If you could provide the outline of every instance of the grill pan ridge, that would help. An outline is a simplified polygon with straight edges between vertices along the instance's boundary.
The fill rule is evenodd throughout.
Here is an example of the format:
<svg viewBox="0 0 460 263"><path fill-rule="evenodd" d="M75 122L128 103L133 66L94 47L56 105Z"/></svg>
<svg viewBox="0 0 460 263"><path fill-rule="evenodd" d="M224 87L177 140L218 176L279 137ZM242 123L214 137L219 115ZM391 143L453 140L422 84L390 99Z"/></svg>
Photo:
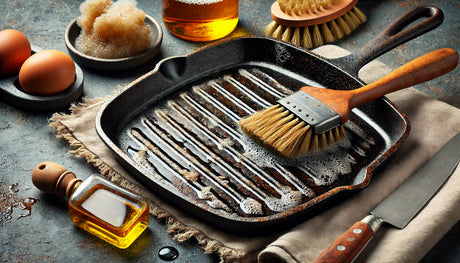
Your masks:
<svg viewBox="0 0 460 263"><path fill-rule="evenodd" d="M344 142L325 150L294 161L279 159L256 145L239 130L238 123L240 118L273 104L279 99L306 85L340 89L354 89L365 85L362 81L335 65L333 60L327 60L310 52L275 39L249 36L218 42L184 56L171 57L160 61L155 69L130 84L128 88L110 99L102 106L96 118L96 129L100 137L113 152L122 166L145 186L177 207L221 229L242 234L262 234L286 228L319 212L338 196L366 187L370 183L373 171L392 154L409 134L410 124L406 117L385 97L372 101L353 110L349 120L345 126L348 137ZM377 50L387 50L428 31L425 26L415 32L410 28L411 37L407 38L407 33L388 36L389 32L383 32L376 39L391 39L379 45L370 44L371 50L360 55L368 60L383 54ZM354 60L346 65L349 72L358 72L360 60Z"/></svg>

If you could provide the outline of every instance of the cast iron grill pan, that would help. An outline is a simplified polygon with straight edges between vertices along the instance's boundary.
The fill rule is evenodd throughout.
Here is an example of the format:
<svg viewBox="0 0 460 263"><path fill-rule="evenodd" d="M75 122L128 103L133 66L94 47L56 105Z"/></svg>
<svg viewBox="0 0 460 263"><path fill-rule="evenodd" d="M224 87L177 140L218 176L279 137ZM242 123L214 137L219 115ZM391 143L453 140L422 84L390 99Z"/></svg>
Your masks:
<svg viewBox="0 0 460 263"><path fill-rule="evenodd" d="M338 194L362 188L369 184L373 170L393 153L409 132L410 126L404 115L386 98L379 99L355 109L345 126L348 139L323 151L295 160L288 160L277 157L255 144L240 131L238 124L240 118L272 105L278 100L306 85L340 89L353 89L363 86L363 82L326 60L306 51L274 39L255 37L244 37L218 43L184 56L174 57L161 61L155 69L131 84L125 91L109 100L101 109L96 120L97 131L106 144L115 152L120 163L141 182L150 189L177 206L222 229L248 234L265 232L287 227L312 215L327 201ZM358 70L367 55L367 61L380 54L373 49L353 61ZM384 46L388 51L388 45L395 46L409 39L396 38ZM435 9L430 21L439 16L439 10ZM434 10L425 6L423 10Z"/></svg>

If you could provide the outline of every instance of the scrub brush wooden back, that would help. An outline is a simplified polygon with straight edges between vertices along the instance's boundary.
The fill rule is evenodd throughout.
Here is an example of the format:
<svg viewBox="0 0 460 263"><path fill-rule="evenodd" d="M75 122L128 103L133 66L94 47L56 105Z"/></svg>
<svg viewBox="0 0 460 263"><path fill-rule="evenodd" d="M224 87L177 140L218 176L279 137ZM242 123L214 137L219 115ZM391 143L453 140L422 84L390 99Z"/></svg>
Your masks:
<svg viewBox="0 0 460 263"><path fill-rule="evenodd" d="M308 153L325 147L346 137L346 134L342 125L346 122L352 109L362 104L376 99L386 94L430 80L442 75L454 69L458 62L458 54L456 50L446 48L431 52L404 65L377 81L355 90L340 90L311 87L303 87L298 91L278 101L278 104L258 112L241 120L239 125L243 131L266 148L284 157L291 158L302 156Z"/></svg>
<svg viewBox="0 0 460 263"><path fill-rule="evenodd" d="M355 7L357 0L305 0L301 1L295 0L278 0L271 6L271 14L274 21L267 26L264 31L265 34L289 42L307 49L309 49L338 40L349 34L360 25L366 21L366 17L359 9Z"/></svg>

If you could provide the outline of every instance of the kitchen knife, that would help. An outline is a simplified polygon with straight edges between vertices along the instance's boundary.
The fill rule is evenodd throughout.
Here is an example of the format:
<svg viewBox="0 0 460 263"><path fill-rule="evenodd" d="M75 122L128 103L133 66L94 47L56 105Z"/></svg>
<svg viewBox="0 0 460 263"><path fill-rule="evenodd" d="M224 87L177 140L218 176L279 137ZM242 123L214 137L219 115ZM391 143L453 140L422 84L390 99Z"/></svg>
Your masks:
<svg viewBox="0 0 460 263"><path fill-rule="evenodd" d="M401 229L405 227L409 222L417 213L431 198L453 172L458 164L460 159L460 133L455 136L430 159L426 162L410 177L392 193L387 197L363 219L355 224L334 242L315 259L314 263L325 262L352 262L355 258L367 244L384 221L385 222Z"/></svg>

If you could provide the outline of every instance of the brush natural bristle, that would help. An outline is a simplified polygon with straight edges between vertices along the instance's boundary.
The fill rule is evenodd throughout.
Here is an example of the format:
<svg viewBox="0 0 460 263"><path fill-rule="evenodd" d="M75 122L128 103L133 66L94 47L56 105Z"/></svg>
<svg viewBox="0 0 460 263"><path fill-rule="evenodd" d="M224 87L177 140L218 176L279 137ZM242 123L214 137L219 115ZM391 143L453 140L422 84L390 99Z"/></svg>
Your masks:
<svg viewBox="0 0 460 263"><path fill-rule="evenodd" d="M336 0L294 0L296 1L290 0L277 0L281 10L285 13L291 15L300 15L310 13L314 13L319 11L323 9L327 9L328 6L334 4Z"/></svg>
<svg viewBox="0 0 460 263"><path fill-rule="evenodd" d="M326 23L304 27L289 27L283 26L273 21L266 27L264 31L265 35L284 40L284 41L293 43L295 45L300 46L306 49L311 49L322 45L326 43L331 43L340 39L349 34L359 26L365 22L367 18L358 8L354 7L349 11L340 17L339 17ZM286 0L286 2L298 2L296 1L292 1Z"/></svg>
<svg viewBox="0 0 460 263"><path fill-rule="evenodd" d="M289 158L293 158L303 156L310 152L324 148L345 138L346 133L342 125L321 134L315 134L311 126L280 105L278 104L260 111L252 115L242 119L239 124L243 131L257 142L266 148L282 156Z"/></svg>

